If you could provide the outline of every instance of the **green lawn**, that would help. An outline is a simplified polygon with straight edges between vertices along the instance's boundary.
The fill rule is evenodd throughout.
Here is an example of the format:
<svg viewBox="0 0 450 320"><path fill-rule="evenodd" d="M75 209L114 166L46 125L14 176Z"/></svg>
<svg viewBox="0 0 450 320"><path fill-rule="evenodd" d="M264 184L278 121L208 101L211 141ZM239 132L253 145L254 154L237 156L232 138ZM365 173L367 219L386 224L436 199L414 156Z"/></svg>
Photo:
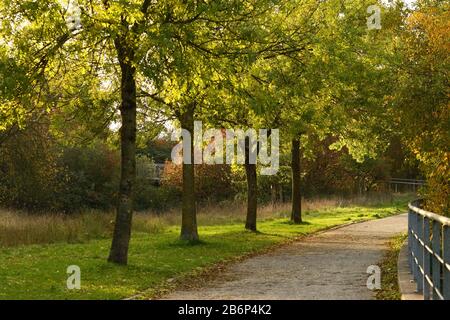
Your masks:
<svg viewBox="0 0 450 320"><path fill-rule="evenodd" d="M331 209L306 213L304 216L306 223L299 225L292 225L285 219L266 220L259 223L259 233L244 232L242 224L232 224L199 228L202 244L192 245L178 241L178 228L168 227L165 231L155 234L135 233L131 241L128 267L115 266L106 262L110 243L109 239L95 240L78 244L65 244L35 245L0 249L0 299L119 299L129 297L145 290L150 298L154 288L159 287L172 277L179 277L223 261L261 250L296 237L334 226L355 221L381 218L404 211L404 203L380 207L355 207ZM66 285L66 270L69 265L78 265L81 269L81 290L67 290Z"/></svg>

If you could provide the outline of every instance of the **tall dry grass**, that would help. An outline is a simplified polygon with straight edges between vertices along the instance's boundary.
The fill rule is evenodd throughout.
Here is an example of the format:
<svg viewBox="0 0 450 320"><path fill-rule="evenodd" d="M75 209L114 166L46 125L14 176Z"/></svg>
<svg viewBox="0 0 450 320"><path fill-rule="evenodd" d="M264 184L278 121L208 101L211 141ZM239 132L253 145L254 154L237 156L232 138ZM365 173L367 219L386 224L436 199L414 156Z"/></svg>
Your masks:
<svg viewBox="0 0 450 320"><path fill-rule="evenodd" d="M71 243L109 236L112 230L113 216L107 213L94 212L94 211L73 216L69 216L53 214L28 214L24 212L20 212L7 210L0 210L0 246L6 247L10 246L61 242Z"/></svg>
<svg viewBox="0 0 450 320"><path fill-rule="evenodd" d="M71 216L52 214L29 214L22 212L0 209L0 247L8 247L21 245L42 244L61 242L73 243L102 238L111 237L113 229L115 214L111 212L87 211L81 214ZM226 202L227 203L205 205L198 209L198 224L205 226L244 222L245 220L246 207L244 203ZM169 226L177 225L181 223L180 209L173 209L163 213L143 212L135 214L133 221L133 230L138 232L157 233L162 231ZM374 195L347 199L336 197L331 198L309 199L303 201L302 205L304 212L323 210L329 208L342 207L356 205L374 205L392 202L392 197L388 195ZM288 218L291 204L287 203L271 204L260 206L258 210L258 219L263 220L283 217Z"/></svg>

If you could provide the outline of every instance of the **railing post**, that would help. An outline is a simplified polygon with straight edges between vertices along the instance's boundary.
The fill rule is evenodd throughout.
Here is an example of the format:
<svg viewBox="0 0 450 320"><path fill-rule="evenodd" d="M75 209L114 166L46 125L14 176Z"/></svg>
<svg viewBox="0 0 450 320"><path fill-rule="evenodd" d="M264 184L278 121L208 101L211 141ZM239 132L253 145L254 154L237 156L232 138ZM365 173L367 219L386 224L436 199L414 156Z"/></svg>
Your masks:
<svg viewBox="0 0 450 320"><path fill-rule="evenodd" d="M444 226L443 231L443 258L444 262L443 271L443 295L445 300L450 300L450 271L448 268L450 265L450 227L448 226Z"/></svg>
<svg viewBox="0 0 450 320"><path fill-rule="evenodd" d="M428 217L424 217L423 222L423 231L422 236L423 234L422 240L424 244L422 248L422 264L424 273L423 276L423 290L424 300L430 300L430 289L431 287L427 279L427 275L431 279L431 257L430 253L427 249L427 246L431 248L430 233L430 222Z"/></svg>
<svg viewBox="0 0 450 320"><path fill-rule="evenodd" d="M441 247L441 224L437 221L432 221L433 226L432 251L435 253L432 257L432 278L433 284L435 288L433 291L433 300L438 300L439 297L435 290L437 290L442 293L441 276L442 269L441 264L437 259L436 255L441 257L442 252Z"/></svg>
<svg viewBox="0 0 450 320"><path fill-rule="evenodd" d="M417 268L417 291L421 293L423 292L423 287L424 275L422 272L420 267L423 266L423 252L421 246L422 246L420 242L422 240L423 242L423 220L422 215L418 214L416 215L417 219L417 225L416 223L417 231L417 236L418 238L416 242L417 244L415 253L418 261Z"/></svg>
<svg viewBox="0 0 450 320"><path fill-rule="evenodd" d="M413 212L410 208L408 211L408 259L409 267L412 274L413 272L413 268L412 249L413 243L412 228Z"/></svg>
<svg viewBox="0 0 450 320"><path fill-rule="evenodd" d="M416 238L417 234L418 213L414 212L413 211L412 222L412 254L411 252L412 266L413 277L416 282L417 282L419 278L419 272L418 263L416 262L417 258L417 252L418 242Z"/></svg>

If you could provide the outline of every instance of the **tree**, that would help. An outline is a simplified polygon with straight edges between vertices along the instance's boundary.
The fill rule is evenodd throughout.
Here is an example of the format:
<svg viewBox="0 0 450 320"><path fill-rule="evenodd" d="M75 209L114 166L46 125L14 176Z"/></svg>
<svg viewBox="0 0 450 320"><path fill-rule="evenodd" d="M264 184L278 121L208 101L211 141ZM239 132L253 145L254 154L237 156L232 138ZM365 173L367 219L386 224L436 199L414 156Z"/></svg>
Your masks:
<svg viewBox="0 0 450 320"><path fill-rule="evenodd" d="M300 178L301 180L300 171L301 167L300 166L300 161L301 157L300 152L300 139L292 139L292 149L291 153L292 157L292 161L291 165L292 171L292 206L291 221L297 224L302 222L302 218L301 213L302 213L301 206L301 189Z"/></svg>
<svg viewBox="0 0 450 320"><path fill-rule="evenodd" d="M79 1L78 17L69 16L71 11L62 2L49 0L40 2L2 1L1 10L9 23L2 24L2 35L13 39L12 50L23 64L26 57L32 62L27 75L37 89L33 92L45 89L54 78L68 80L73 73L82 72L85 76L94 75L106 81L109 72L118 64L120 68L120 98L119 109L122 121L121 136L121 175L115 229L109 259L113 263L126 264L130 236L133 205L132 201L136 167L135 157L136 151L136 67L139 38L148 22L148 11L151 4L150 0L118 2L112 1ZM75 70L64 69L63 76L58 77L61 66L72 59L86 65ZM45 100L50 100L56 105L61 102L60 95L48 95ZM66 21L79 19L79 25L67 24ZM68 81L63 87L74 85L74 81ZM109 82L114 86L114 75ZM25 48L24 52L17 53L21 48ZM38 99L43 95L37 94Z"/></svg>
<svg viewBox="0 0 450 320"><path fill-rule="evenodd" d="M387 24L386 36L368 32L365 17L368 1L359 0L346 4L333 1L322 3L316 7L295 11L293 22L302 30L302 37L295 40L305 48L294 55L284 55L263 63L256 76L267 89L263 91L273 95L278 103L273 105L283 106L281 121L284 125L284 134L291 138L292 196L293 204L291 216L293 222L301 222L300 166L299 147L301 141L317 135L323 139L332 134L338 139L333 147L339 148L347 147L352 155L360 161L378 155L386 148L392 129L387 105L388 101L387 97L393 86L390 69L385 67L388 54L383 53L390 38L392 28ZM398 8L385 8L390 20L398 18Z"/></svg>
<svg viewBox="0 0 450 320"><path fill-rule="evenodd" d="M147 58L150 62L147 69L149 90L144 94L158 106L165 108L168 118L176 120L180 126L193 136L194 120L203 120L210 124L224 124L221 109L229 110L237 106L219 104L238 100L230 96L235 92L233 87L238 86L239 76L248 69L247 65L262 55L276 55L292 50L292 46L279 40L274 32L280 23L274 17L278 16L277 9L289 2L283 1L279 3L268 0L251 0L253 1L208 4L204 3L182 4L182 10L170 10L169 23L164 30L167 43L160 47L147 46L150 48ZM196 219L194 164L183 163L183 176L185 183L183 195L182 224L181 239L193 241L198 240ZM256 177L255 167L249 167L249 177ZM158 65L159 74L154 77L155 65ZM194 147L202 148L191 141L191 153ZM250 183L251 189L255 189L256 183ZM256 203L256 194L250 203Z"/></svg>
<svg viewBox="0 0 450 320"><path fill-rule="evenodd" d="M291 85L297 87L295 81L300 77L292 75L287 75L282 71L292 64L300 65L304 64L308 53L308 46L311 41L312 30L317 27L312 18L318 11L321 4L315 1L291 1L279 7L277 11L270 14L272 35L267 39L271 41L269 48L283 48L283 50L260 50L258 55L253 56L250 61L245 61L239 64L240 73L232 91L235 98L234 103L239 106L236 110L230 110L221 117L226 122L240 125L246 129L253 128L257 130L261 128L279 128L283 123L283 127L291 127L292 119L282 116L289 96L286 92L292 93ZM248 162L251 146L246 142L246 160L245 167L247 182L247 211L246 228L253 231L257 231L257 203L258 197L257 166ZM259 144L255 147L259 151ZM291 76L290 81L285 80ZM300 188L296 188L297 193Z"/></svg>
<svg viewBox="0 0 450 320"><path fill-rule="evenodd" d="M448 149L450 142L448 133L450 129L449 124L449 91L448 87L449 67L449 48L448 43L450 26L449 1L419 1L416 9L406 16L405 26L399 34L401 40L397 45L397 55L390 66L397 76L395 78L397 85L393 95L392 110L397 128L402 135L403 142L420 162L420 166L425 175L428 184L423 193L426 199L426 205L428 209L449 216L449 206L450 190L448 182L450 178L448 167L450 156Z"/></svg>

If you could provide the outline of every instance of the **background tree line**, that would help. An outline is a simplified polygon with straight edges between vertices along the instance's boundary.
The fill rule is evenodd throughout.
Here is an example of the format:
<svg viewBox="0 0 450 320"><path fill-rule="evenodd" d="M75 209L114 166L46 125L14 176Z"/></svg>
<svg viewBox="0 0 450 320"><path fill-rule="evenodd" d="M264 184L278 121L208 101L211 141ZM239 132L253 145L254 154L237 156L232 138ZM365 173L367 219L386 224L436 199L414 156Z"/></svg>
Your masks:
<svg viewBox="0 0 450 320"><path fill-rule="evenodd" d="M120 154L112 142L99 140L83 144L65 145L49 132L47 127L34 128L28 127L8 139L1 145L0 171L1 202L3 206L39 213L51 212L73 214L89 209L112 210L117 202L117 191L120 173ZM368 159L360 164L350 156L347 150L330 150L329 146L337 139L330 137L324 140L312 137L310 143L314 144L308 152L302 148L301 189L304 197L336 196L347 197L374 192L387 192L389 179L393 177L414 178L420 177L418 163L407 156L398 141L393 141L390 148L377 159ZM159 212L179 206L182 189L182 168L170 162L174 142L165 137L143 141L137 152L137 182L135 196L135 209L141 211L149 210ZM247 192L245 173L239 166L196 164L196 193L200 203L208 203L232 201L245 201ZM282 152L279 172L273 176L262 176L258 174L258 200L260 204L288 202L292 199L292 179L289 152ZM154 163L165 164L164 170L158 176Z"/></svg>

